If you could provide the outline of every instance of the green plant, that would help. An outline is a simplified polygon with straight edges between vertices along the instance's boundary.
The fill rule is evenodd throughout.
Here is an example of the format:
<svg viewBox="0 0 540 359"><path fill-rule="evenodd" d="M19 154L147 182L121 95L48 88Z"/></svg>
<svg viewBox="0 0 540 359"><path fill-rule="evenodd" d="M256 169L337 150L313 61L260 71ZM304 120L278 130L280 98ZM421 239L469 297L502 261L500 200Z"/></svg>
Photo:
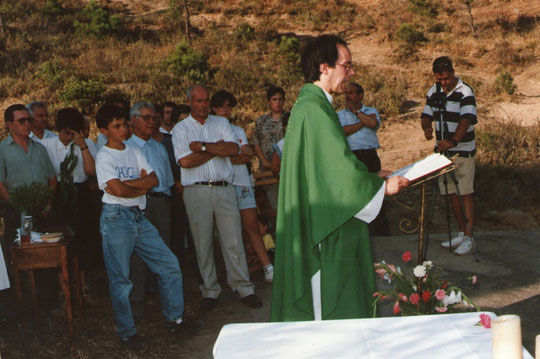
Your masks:
<svg viewBox="0 0 540 359"><path fill-rule="evenodd" d="M33 182L34 183L18 186L9 191L10 196L9 203L22 214L30 215L36 217L38 217L46 207L52 197L53 191L49 186L41 183Z"/></svg>
<svg viewBox="0 0 540 359"><path fill-rule="evenodd" d="M509 72L503 68L499 68L498 74L495 81L496 85L496 88L499 93L505 92L510 95L514 94L517 89L517 86L513 83L513 78Z"/></svg>
<svg viewBox="0 0 540 359"><path fill-rule="evenodd" d="M297 37L290 37L282 36L280 40L279 46L279 50L281 54L287 62L294 64L298 64L300 61L300 43Z"/></svg>
<svg viewBox="0 0 540 359"><path fill-rule="evenodd" d="M102 37L116 33L121 30L121 21L119 16L111 14L96 4L95 0L91 0L85 7L83 10L84 21L80 22L76 19L73 24L77 35Z"/></svg>
<svg viewBox="0 0 540 359"><path fill-rule="evenodd" d="M396 32L396 37L407 45L413 47L425 43L429 40L424 36L424 34L421 30L417 30L416 26L410 23L402 23Z"/></svg>
<svg viewBox="0 0 540 359"><path fill-rule="evenodd" d="M438 12L436 6L427 0L408 0L409 4L408 8L411 12L426 18L433 18L437 16Z"/></svg>
<svg viewBox="0 0 540 359"><path fill-rule="evenodd" d="M48 16L55 18L63 14L64 10L58 0L47 0L43 9L43 13Z"/></svg>
<svg viewBox="0 0 540 359"><path fill-rule="evenodd" d="M46 61L39 66L38 75L48 84L51 89L57 89L63 86L67 71L62 68L59 58L53 58L53 59Z"/></svg>
<svg viewBox="0 0 540 359"><path fill-rule="evenodd" d="M168 57L167 62L169 70L177 76L186 78L192 81L205 81L209 68L208 62L205 54L197 51L184 42L180 42L176 47L172 54Z"/></svg>
<svg viewBox="0 0 540 359"><path fill-rule="evenodd" d="M255 29L247 23L243 23L243 24L238 25L235 30L235 34L237 38L238 39L242 41L250 41L254 39L255 35Z"/></svg>
<svg viewBox="0 0 540 359"><path fill-rule="evenodd" d="M81 80L71 76L65 83L59 95L60 100L66 105L75 104L85 112L88 112L90 109L101 101L105 92L106 87L101 80Z"/></svg>

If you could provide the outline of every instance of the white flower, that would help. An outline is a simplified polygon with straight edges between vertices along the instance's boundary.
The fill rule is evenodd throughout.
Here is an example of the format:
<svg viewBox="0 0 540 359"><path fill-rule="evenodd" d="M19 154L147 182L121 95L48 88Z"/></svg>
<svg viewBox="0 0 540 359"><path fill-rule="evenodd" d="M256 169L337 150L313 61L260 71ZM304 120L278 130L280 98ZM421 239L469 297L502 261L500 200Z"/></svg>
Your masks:
<svg viewBox="0 0 540 359"><path fill-rule="evenodd" d="M413 271L415 276L419 278L421 278L425 276L426 274L426 269L424 265L419 265L415 267Z"/></svg>
<svg viewBox="0 0 540 359"><path fill-rule="evenodd" d="M391 278L389 274L387 272L385 275L384 273L383 279L388 281L388 284L392 283L391 282Z"/></svg>
<svg viewBox="0 0 540 359"><path fill-rule="evenodd" d="M417 291L417 287L418 286L414 285L412 287L415 292Z"/></svg>
<svg viewBox="0 0 540 359"><path fill-rule="evenodd" d="M459 303L462 301L461 296L461 292L458 292L457 295L453 289L450 294L445 297L442 302L443 304L443 306L447 307L448 305L452 305L458 303Z"/></svg>
<svg viewBox="0 0 540 359"><path fill-rule="evenodd" d="M431 267L432 265L432 261L424 261L423 264L425 267Z"/></svg>
<svg viewBox="0 0 540 359"><path fill-rule="evenodd" d="M398 266L397 269L397 273L401 275L402 274L403 274L401 267Z"/></svg>

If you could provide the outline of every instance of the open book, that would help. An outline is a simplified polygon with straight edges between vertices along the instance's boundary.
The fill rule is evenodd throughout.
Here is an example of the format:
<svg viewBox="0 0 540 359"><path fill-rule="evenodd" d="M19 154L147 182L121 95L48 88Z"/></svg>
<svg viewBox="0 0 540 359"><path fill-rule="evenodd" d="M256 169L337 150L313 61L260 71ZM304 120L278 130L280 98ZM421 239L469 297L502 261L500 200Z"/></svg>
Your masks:
<svg viewBox="0 0 540 359"><path fill-rule="evenodd" d="M451 165L453 163L448 158L441 154L435 153L423 159L413 163L394 172L387 177L401 176L408 179L410 181L414 181L440 170Z"/></svg>

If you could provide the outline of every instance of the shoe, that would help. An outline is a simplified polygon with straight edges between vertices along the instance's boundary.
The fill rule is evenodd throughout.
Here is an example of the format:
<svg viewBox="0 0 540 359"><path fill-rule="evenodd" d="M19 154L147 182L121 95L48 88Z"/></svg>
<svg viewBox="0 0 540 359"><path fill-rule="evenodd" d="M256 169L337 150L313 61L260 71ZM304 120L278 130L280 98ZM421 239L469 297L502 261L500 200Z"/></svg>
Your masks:
<svg viewBox="0 0 540 359"><path fill-rule="evenodd" d="M257 308L262 308L263 305L261 299L254 294L252 294L247 296L240 298L240 302L249 307L250 308L259 309Z"/></svg>
<svg viewBox="0 0 540 359"><path fill-rule="evenodd" d="M461 256L469 255L475 252L474 251L473 239L465 236L463 242L454 250L454 254Z"/></svg>
<svg viewBox="0 0 540 359"><path fill-rule="evenodd" d="M195 334L201 330L204 326L204 323L201 321L188 318L184 317L180 323L173 322L168 324L168 328L170 332L182 334L180 335L184 336L190 336Z"/></svg>
<svg viewBox="0 0 540 359"><path fill-rule="evenodd" d="M217 305L218 300L214 298L206 297L204 297L201 302L201 309L203 310L210 311L214 309Z"/></svg>
<svg viewBox="0 0 540 359"><path fill-rule="evenodd" d="M120 342L122 346L130 349L135 350L143 349L144 347L144 342L142 337L137 334L128 337L124 337L120 338Z"/></svg>
<svg viewBox="0 0 540 359"><path fill-rule="evenodd" d="M459 233L455 236L451 238L451 244L453 249L457 248L464 240L464 232L457 232ZM445 241L441 243L441 247L446 248L446 249L450 248L450 241Z"/></svg>
<svg viewBox="0 0 540 359"><path fill-rule="evenodd" d="M273 281L273 278L274 268L271 264L264 268L263 267L264 274L264 278L265 282L270 283L274 282Z"/></svg>

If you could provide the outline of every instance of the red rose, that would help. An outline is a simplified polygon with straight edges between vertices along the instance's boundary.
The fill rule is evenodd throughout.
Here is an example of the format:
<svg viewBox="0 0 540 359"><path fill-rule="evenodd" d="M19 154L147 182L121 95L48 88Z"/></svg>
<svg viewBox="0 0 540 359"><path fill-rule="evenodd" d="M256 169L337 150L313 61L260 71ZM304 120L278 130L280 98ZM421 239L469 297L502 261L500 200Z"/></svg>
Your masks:
<svg viewBox="0 0 540 359"><path fill-rule="evenodd" d="M428 302L431 297L431 292L429 291L424 291L422 294L422 299L424 302Z"/></svg>
<svg viewBox="0 0 540 359"><path fill-rule="evenodd" d="M402 258L403 262L407 263L412 259L412 255L411 251L407 251L402 254Z"/></svg>
<svg viewBox="0 0 540 359"><path fill-rule="evenodd" d="M419 303L420 298L419 294L415 293L414 293L410 295L409 299L411 304L415 305Z"/></svg>
<svg viewBox="0 0 540 359"><path fill-rule="evenodd" d="M399 293L398 295L403 302L407 302L408 300L408 299L406 295L402 293Z"/></svg>
<svg viewBox="0 0 540 359"><path fill-rule="evenodd" d="M400 302L396 301L393 308L393 313L397 315L400 311L400 308L399 303Z"/></svg>
<svg viewBox="0 0 540 359"><path fill-rule="evenodd" d="M442 280L441 288L442 288L444 289L448 287L448 282L446 280Z"/></svg>

